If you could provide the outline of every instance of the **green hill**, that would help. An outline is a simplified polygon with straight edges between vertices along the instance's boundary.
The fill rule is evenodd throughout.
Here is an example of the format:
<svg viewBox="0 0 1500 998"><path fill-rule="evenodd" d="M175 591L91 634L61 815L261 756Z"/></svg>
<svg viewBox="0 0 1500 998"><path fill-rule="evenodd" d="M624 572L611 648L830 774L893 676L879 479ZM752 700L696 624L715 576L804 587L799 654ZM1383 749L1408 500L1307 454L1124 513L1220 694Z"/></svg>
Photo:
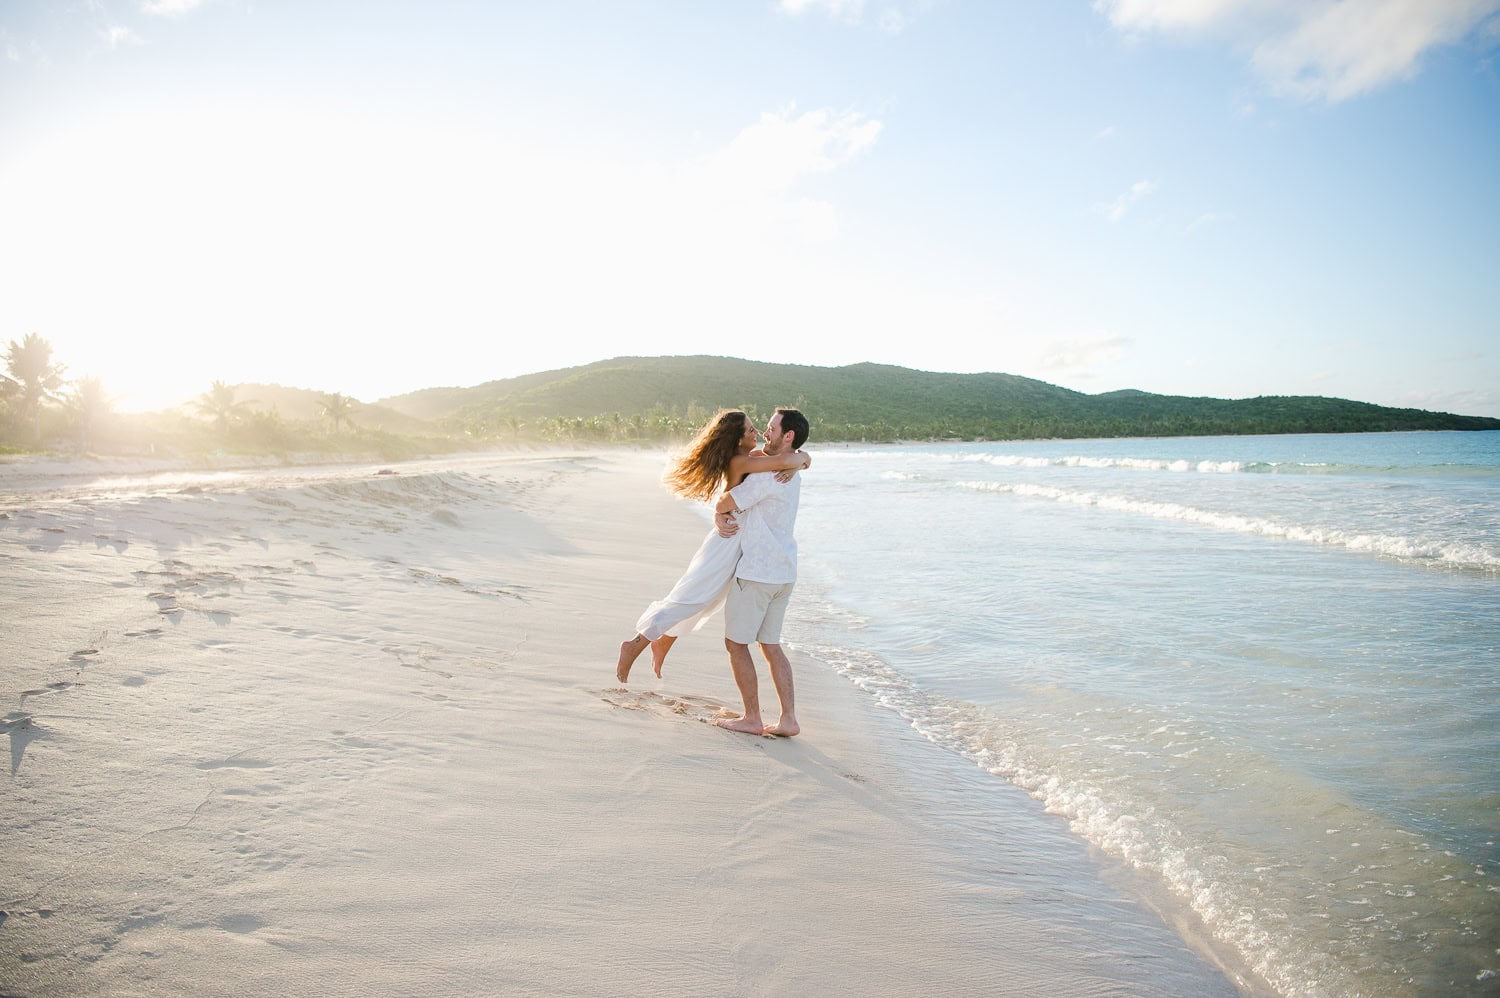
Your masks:
<svg viewBox="0 0 1500 998"><path fill-rule="evenodd" d="M234 386L236 400L244 403L246 411L266 413L274 412L284 420L293 421L318 422L326 418L322 403L327 393L272 384L246 383ZM381 404L368 404L355 400L347 419L352 425L382 432L400 434L438 434L442 430L430 421L407 411L398 410Z"/></svg>
<svg viewBox="0 0 1500 998"><path fill-rule="evenodd" d="M720 407L741 407L763 420L779 405L796 405L808 413L816 440L967 439L1196 435L1458 429L1500 429L1500 419L1461 416L1320 397L1265 397L1237 400L1167 396L1129 390L1090 396L1033 379L1000 373L948 374L866 363L837 368L765 363L731 358L695 357L625 357L461 388L438 388L381 400L381 407L435 423L471 439L508 436L550 439L654 439L685 435Z"/></svg>

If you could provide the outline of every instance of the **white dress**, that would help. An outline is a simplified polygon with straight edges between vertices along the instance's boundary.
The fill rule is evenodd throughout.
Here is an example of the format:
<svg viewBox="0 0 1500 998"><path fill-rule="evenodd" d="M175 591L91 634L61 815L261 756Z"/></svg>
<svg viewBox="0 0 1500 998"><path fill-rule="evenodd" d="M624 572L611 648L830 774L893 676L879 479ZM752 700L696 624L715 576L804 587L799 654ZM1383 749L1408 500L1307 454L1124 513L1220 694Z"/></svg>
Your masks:
<svg viewBox="0 0 1500 998"><path fill-rule="evenodd" d="M636 631L652 641L667 634L676 637L701 627L724 602L741 552L739 536L723 537L713 527L691 560L685 572L665 598L649 605L637 622Z"/></svg>

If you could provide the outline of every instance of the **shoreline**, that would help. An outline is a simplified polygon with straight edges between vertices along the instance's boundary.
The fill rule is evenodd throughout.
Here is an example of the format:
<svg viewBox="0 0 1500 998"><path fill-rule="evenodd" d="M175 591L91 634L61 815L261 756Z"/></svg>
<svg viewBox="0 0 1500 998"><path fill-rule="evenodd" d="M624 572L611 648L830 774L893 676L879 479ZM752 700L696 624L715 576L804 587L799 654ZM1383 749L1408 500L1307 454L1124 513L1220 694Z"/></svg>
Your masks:
<svg viewBox="0 0 1500 998"><path fill-rule="evenodd" d="M6 619L17 620L7 719L12 766L4 791L13 822L0 954L8 985L32 994L193 993L230 979L243 994L367 988L426 993L1016 993L1124 990L1132 994L1237 993L1234 986L1107 878L1083 844L1016 787L988 787L981 812L928 806L908 757L932 749L840 676L799 652L789 633L804 734L792 740L735 735L705 722L739 702L713 625L677 643L659 683L643 658L624 689L612 677L620 633L687 562L706 524L659 486L659 451L549 451L395 463L396 476L277 467L189 490L85 498L10 491L0 529ZM966 823L1008 822L1007 833L972 849ZM955 757L936 762L957 784L990 778ZM125 475L218 469L131 469Z"/></svg>

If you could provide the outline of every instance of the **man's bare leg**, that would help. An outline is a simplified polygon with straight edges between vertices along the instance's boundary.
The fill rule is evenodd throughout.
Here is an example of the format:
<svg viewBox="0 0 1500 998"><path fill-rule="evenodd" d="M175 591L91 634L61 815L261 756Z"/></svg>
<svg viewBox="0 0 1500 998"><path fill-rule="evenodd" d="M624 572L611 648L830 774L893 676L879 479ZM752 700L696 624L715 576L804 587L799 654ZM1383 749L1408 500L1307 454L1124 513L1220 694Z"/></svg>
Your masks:
<svg viewBox="0 0 1500 998"><path fill-rule="evenodd" d="M654 673L659 679L662 674L662 667L667 654L677 638L671 635L665 635L650 642Z"/></svg>
<svg viewBox="0 0 1500 998"><path fill-rule="evenodd" d="M621 644L617 668L617 680L622 684L628 682L629 673L634 662L639 655L651 643L644 635L638 634Z"/></svg>
<svg viewBox="0 0 1500 998"><path fill-rule="evenodd" d="M781 711L778 721L764 728L765 735L793 736L801 732L795 713L795 699L792 669L789 660L779 644L763 644L759 647L769 666L772 679L778 695Z"/></svg>
<svg viewBox="0 0 1500 998"><path fill-rule="evenodd" d="M764 724L761 717L758 696L758 681L755 667L748 645L736 643L726 638L725 643L729 655L732 671L744 705L743 717L732 719L721 719L714 722L719 726L733 731L760 735L764 733Z"/></svg>

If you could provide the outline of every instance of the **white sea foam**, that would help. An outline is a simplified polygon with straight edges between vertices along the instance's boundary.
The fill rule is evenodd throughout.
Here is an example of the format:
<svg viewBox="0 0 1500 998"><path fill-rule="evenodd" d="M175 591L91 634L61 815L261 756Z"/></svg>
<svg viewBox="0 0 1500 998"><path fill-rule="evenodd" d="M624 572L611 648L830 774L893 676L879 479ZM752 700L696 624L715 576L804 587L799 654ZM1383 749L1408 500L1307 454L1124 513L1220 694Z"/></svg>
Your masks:
<svg viewBox="0 0 1500 998"><path fill-rule="evenodd" d="M1226 859L1212 843L1192 841L1159 808L1117 797L1117 778L1079 752L1080 765L1071 772L1058 764L1062 757L1040 750L1038 732L1022 733L1013 720L1006 724L986 708L937 696L920 689L872 655L839 646L802 649L832 665L854 684L906 719L927 741L967 758L994 776L1008 780L1042 802L1048 811L1067 818L1073 831L1105 851L1160 879L1199 917L1209 934L1281 993L1291 995L1349 994L1357 990L1341 959L1327 951L1292 918L1296 911L1280 908L1261 897L1255 876Z"/></svg>
<svg viewBox="0 0 1500 998"><path fill-rule="evenodd" d="M1083 694L1063 692L1055 709L1017 706L1012 710L955 700L922 689L873 654L841 645L799 645L797 649L825 662L908 722L925 739L1018 786L1068 822L1073 832L1166 885L1196 916L1211 939L1282 994L1310 996L1384 992L1390 970L1368 965L1367 949L1385 940L1453 924L1433 921L1438 911L1418 912L1411 899L1418 894L1442 912L1462 911L1472 901L1465 862L1449 854L1435 855L1419 837L1240 743L1137 705L1088 708ZM1232 786L1237 820L1201 802L1225 796ZM1192 752L1174 756L1172 748L1192 742ZM1333 916L1344 905L1362 914Z"/></svg>
<svg viewBox="0 0 1500 998"><path fill-rule="evenodd" d="M1161 471L1181 473L1229 474L1247 470L1247 466L1239 461L1230 461L1076 456L1044 457L981 453L957 456L953 460L989 464L1001 467L1038 468L1059 467L1098 469L1119 469L1139 471Z"/></svg>
<svg viewBox="0 0 1500 998"><path fill-rule="evenodd" d="M1440 475L1494 478L1497 469L1482 465L1418 465L1398 467L1320 461L1250 460L1202 458L1155 458L1120 455L1108 456L1086 455L1034 455L979 452L965 452L940 456L940 460L958 463L979 463L1004 468L1074 468L1098 470L1209 474L1213 475L1245 473L1296 476L1316 476L1339 475L1361 476L1380 475L1403 477Z"/></svg>
<svg viewBox="0 0 1500 998"><path fill-rule="evenodd" d="M1195 524L1222 531L1256 535L1332 547L1438 567L1492 572L1500 571L1500 553L1482 544L1452 543L1413 537L1318 526L1282 523L1275 520L1207 510L1175 502L1143 500L1120 495L1072 490L1036 484L969 481L954 483L960 487L977 491L1008 494L1161 519Z"/></svg>

